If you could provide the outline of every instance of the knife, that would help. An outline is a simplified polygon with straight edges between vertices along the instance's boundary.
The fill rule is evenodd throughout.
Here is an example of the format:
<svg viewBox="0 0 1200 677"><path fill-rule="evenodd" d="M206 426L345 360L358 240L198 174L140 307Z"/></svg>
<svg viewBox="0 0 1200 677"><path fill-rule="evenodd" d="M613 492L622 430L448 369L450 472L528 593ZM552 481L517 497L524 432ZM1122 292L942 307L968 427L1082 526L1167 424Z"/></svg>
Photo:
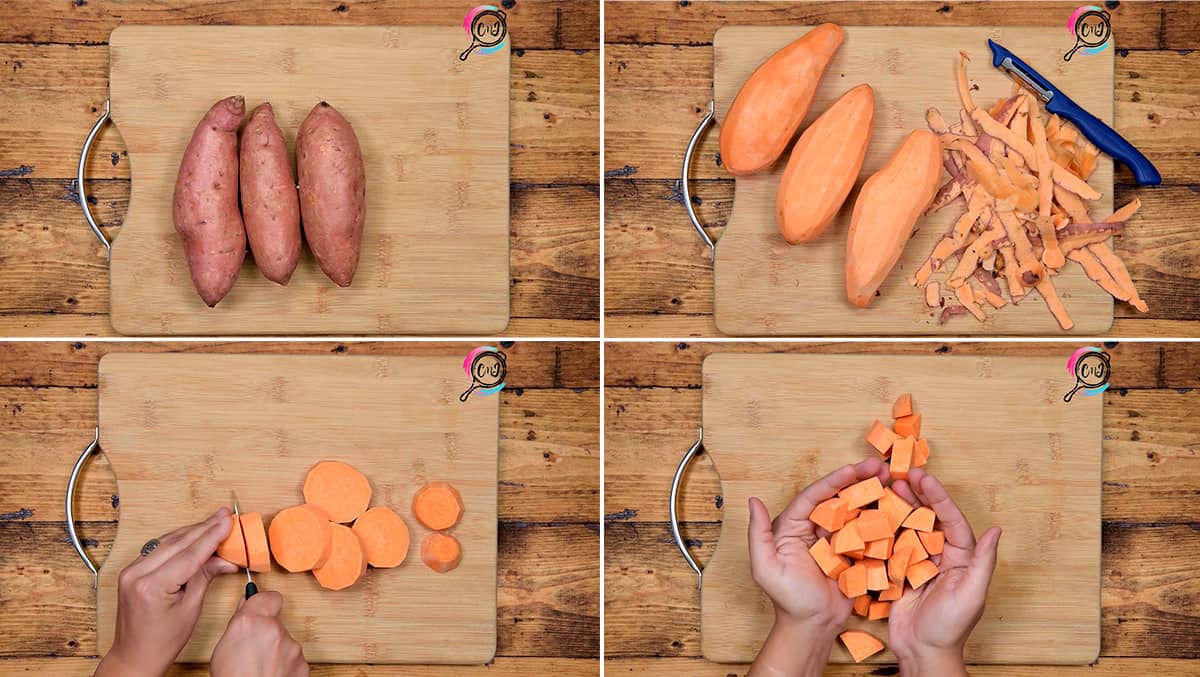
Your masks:
<svg viewBox="0 0 1200 677"><path fill-rule="evenodd" d="M988 44L991 50L993 66L1007 72L1039 96L1045 103L1046 110L1059 115L1073 123L1084 135L1102 151L1128 167L1139 185L1160 185L1161 179L1160 174L1151 162L1127 140L1109 126L1080 106L1018 57L990 38Z"/></svg>
<svg viewBox="0 0 1200 677"><path fill-rule="evenodd" d="M249 560L248 545L245 536L244 530L241 529L240 514L235 493L231 491L233 499L233 509L243 543L244 552L247 559L247 565L245 569L247 579L247 583L245 589L245 599L248 599L257 594L258 590L256 585L252 579L249 567Z"/></svg>

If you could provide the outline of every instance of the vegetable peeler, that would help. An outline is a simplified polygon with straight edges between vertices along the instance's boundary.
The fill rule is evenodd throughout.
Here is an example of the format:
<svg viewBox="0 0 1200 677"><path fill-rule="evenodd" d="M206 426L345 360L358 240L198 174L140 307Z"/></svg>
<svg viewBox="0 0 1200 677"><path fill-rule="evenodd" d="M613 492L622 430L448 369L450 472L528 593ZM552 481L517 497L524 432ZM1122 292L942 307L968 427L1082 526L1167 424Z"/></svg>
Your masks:
<svg viewBox="0 0 1200 677"><path fill-rule="evenodd" d="M249 552L244 530L241 529L240 514L237 503L236 494L231 491L233 499L232 502L235 518L238 522L238 526L247 560L247 564L245 568L247 583L245 589L245 599L248 599L257 594L258 590L256 585L252 579L249 567Z"/></svg>
<svg viewBox="0 0 1200 677"><path fill-rule="evenodd" d="M1080 106L1018 57L990 38L988 44L991 50L993 66L1007 72L1038 95L1045 103L1046 111L1057 114L1075 124L1079 131L1102 151L1128 167L1139 185L1160 185L1161 179L1160 174L1151 162L1128 141L1112 128Z"/></svg>

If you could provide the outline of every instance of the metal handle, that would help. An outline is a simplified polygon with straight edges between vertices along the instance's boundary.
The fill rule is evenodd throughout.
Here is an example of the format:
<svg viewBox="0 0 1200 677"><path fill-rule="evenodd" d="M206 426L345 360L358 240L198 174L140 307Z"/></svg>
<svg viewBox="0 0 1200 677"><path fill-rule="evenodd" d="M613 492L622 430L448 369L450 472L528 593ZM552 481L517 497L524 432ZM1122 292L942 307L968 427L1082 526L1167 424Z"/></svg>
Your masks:
<svg viewBox="0 0 1200 677"><path fill-rule="evenodd" d="M88 224L95 236L105 248L107 257L111 260L111 243L104 235L92 214L86 198L86 193L84 187L86 161L90 153L91 146L102 127L110 119L109 102L106 99L104 112L92 127L85 140L81 150L77 171L77 182L76 186L78 200L84 216Z"/></svg>
<svg viewBox="0 0 1200 677"><path fill-rule="evenodd" d="M691 223L704 242L710 249L712 259L715 263L715 244L711 238L700 223L698 217L692 204L689 183L690 168L693 155L701 137L706 129L714 121L715 102L710 100L709 110L707 114L700 122L693 133L686 148L682 164L681 185L684 205Z"/></svg>
<svg viewBox="0 0 1200 677"><path fill-rule="evenodd" d="M98 587L98 570L86 553L76 530L73 507L76 484L79 476L87 460L98 446L99 442L99 429L96 427L93 441L83 451L76 462L71 472L67 485L65 505L66 523L70 541L79 556L92 574L94 579L94 587Z"/></svg>
<svg viewBox="0 0 1200 677"><path fill-rule="evenodd" d="M698 439L684 455L678 466L673 479L670 494L669 516L672 535L678 548L690 567L697 574L697 586L699 590L702 586L702 570L688 550L680 532L677 508L678 495L684 472L701 447L703 439L703 429L700 427Z"/></svg>

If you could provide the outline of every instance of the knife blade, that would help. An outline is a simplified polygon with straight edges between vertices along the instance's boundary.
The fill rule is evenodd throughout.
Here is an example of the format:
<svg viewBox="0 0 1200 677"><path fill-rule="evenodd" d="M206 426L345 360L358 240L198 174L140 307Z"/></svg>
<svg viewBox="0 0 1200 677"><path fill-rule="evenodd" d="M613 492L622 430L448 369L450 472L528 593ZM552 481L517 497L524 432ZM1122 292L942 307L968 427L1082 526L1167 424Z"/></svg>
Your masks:
<svg viewBox="0 0 1200 677"><path fill-rule="evenodd" d="M251 576L249 565L249 557L248 546L244 531L241 527L240 517L240 513L237 502L236 493L231 491L233 508L235 518L238 522L237 526L243 543L243 550L247 561L245 570L247 581L245 589L245 599L249 599L259 591Z"/></svg>
<svg viewBox="0 0 1200 677"><path fill-rule="evenodd" d="M1108 125L1079 105L1024 61L995 41L989 39L988 44L991 51L993 66L1006 72L1041 98L1047 111L1057 114L1075 124L1079 131L1102 151L1130 169L1139 185L1160 185L1161 177L1154 165L1126 139Z"/></svg>

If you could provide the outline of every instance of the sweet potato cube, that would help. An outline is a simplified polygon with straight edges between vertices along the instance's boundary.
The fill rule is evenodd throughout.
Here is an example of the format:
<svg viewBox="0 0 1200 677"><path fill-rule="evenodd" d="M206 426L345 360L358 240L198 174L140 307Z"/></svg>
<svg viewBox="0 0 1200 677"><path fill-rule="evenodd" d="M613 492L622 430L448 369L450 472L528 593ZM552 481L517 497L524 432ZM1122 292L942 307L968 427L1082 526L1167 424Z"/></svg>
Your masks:
<svg viewBox="0 0 1200 677"><path fill-rule="evenodd" d="M884 459L888 458L893 443L898 436L893 432L891 428L876 419L866 436L866 440Z"/></svg>
<svg viewBox="0 0 1200 677"><path fill-rule="evenodd" d="M811 521L830 532L836 532L844 526L846 510L844 503L841 499L834 497L821 502L814 508L809 517Z"/></svg>
<svg viewBox="0 0 1200 677"><path fill-rule="evenodd" d="M894 541L893 536L888 538L867 542L864 554L866 558L885 560L891 557Z"/></svg>
<svg viewBox="0 0 1200 677"><path fill-rule="evenodd" d="M843 554L855 550L860 550L865 548L865 544L858 532L857 524L857 520L851 520L844 525L843 528L832 534L832 539L831 543L835 554Z"/></svg>
<svg viewBox="0 0 1200 677"><path fill-rule="evenodd" d="M893 536L894 530L890 529L888 517L881 509L867 509L862 511L857 520L857 526L860 537L866 542L875 541Z"/></svg>
<svg viewBox="0 0 1200 677"><path fill-rule="evenodd" d="M908 528L923 532L932 532L936 515L932 509L926 506L922 506L914 510L902 523L902 527Z"/></svg>
<svg viewBox="0 0 1200 677"><path fill-rule="evenodd" d="M878 477L872 477L850 486L842 490L839 495L846 503L846 507L850 510L860 508L879 499L883 494L883 487Z"/></svg>
<svg viewBox="0 0 1200 677"><path fill-rule="evenodd" d="M925 583L937 575L939 571L932 561L927 559L910 565L906 574L907 579L914 590L919 588Z"/></svg>
<svg viewBox="0 0 1200 677"><path fill-rule="evenodd" d="M867 616L872 600L870 595L863 595L854 599L853 608L853 613L860 616Z"/></svg>
<svg viewBox="0 0 1200 677"><path fill-rule="evenodd" d="M830 543L824 538L819 538L809 550L814 559L826 576L836 579L842 571L851 565L845 558L833 553Z"/></svg>
<svg viewBox="0 0 1200 677"><path fill-rule="evenodd" d="M911 466L911 461L915 440L911 437L903 437L895 441L892 448L892 454L890 458L890 473L893 479L906 479Z"/></svg>
<svg viewBox="0 0 1200 677"><path fill-rule="evenodd" d="M863 560L865 556L865 547L864 549L854 550L849 551L843 554L853 560Z"/></svg>
<svg viewBox="0 0 1200 677"><path fill-rule="evenodd" d="M898 530L903 522L912 511L913 507L905 500L888 487L878 503L880 509L888 516L889 526L894 534Z"/></svg>
<svg viewBox="0 0 1200 677"><path fill-rule="evenodd" d="M900 396L893 405L892 412L893 419L897 419L914 414L913 408L912 397L908 392Z"/></svg>
<svg viewBox="0 0 1200 677"><path fill-rule="evenodd" d="M921 414L913 414L906 416L895 419L893 428L896 434L901 437L908 437L919 438L921 429Z"/></svg>
<svg viewBox="0 0 1200 677"><path fill-rule="evenodd" d="M867 594L867 568L860 563L856 563L845 570L839 575L838 584L839 588L846 597L852 599Z"/></svg>
<svg viewBox="0 0 1200 677"><path fill-rule="evenodd" d="M919 539L928 554L933 555L942 554L944 550L944 532L937 530L929 532L918 532Z"/></svg>
<svg viewBox="0 0 1200 677"><path fill-rule="evenodd" d="M886 590L889 586L888 574L885 562L873 559L866 559L861 564L867 568L867 589L873 591L881 591Z"/></svg>
<svg viewBox="0 0 1200 677"><path fill-rule="evenodd" d="M898 548L894 550L893 555L888 561L888 574L889 580L893 583L898 583L902 584L909 565L909 562L912 555L912 547L907 548Z"/></svg>
<svg viewBox="0 0 1200 677"><path fill-rule="evenodd" d="M854 508L846 511L845 518L847 522L857 518L861 512L861 508Z"/></svg>
<svg viewBox="0 0 1200 677"><path fill-rule="evenodd" d="M868 620L879 620L889 618L891 602L885 601L880 601L878 602L873 602L869 605L867 614Z"/></svg>
<svg viewBox="0 0 1200 677"><path fill-rule="evenodd" d="M899 600L902 596L904 587L903 580L899 582L894 582L890 580L890 571L889 573L889 587L880 593L879 597L879 601L887 602Z"/></svg>
<svg viewBox="0 0 1200 677"><path fill-rule="evenodd" d="M924 438L919 438L914 444L913 456L911 463L911 467L923 467L928 461L930 452L927 440Z"/></svg>
<svg viewBox="0 0 1200 677"><path fill-rule="evenodd" d="M909 529L902 529L894 545L894 550L907 549L912 549L911 558L907 564L910 566L914 563L927 559L928 555L920 541L916 531Z"/></svg>
<svg viewBox="0 0 1200 677"><path fill-rule="evenodd" d="M855 662L859 663L884 649L883 643L868 632L855 630L842 632L839 637Z"/></svg>

